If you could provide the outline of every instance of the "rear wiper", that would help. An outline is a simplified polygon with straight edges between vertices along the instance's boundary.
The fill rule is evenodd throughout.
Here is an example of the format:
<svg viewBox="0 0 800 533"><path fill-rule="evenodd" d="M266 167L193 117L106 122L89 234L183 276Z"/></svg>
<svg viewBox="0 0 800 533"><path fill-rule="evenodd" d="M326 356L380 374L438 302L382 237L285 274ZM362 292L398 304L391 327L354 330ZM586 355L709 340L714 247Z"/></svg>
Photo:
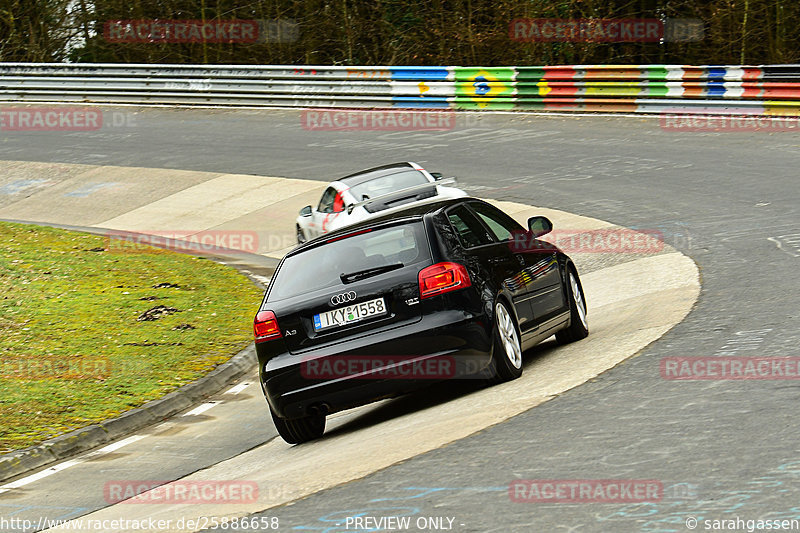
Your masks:
<svg viewBox="0 0 800 533"><path fill-rule="evenodd" d="M346 284L374 276L404 267L404 263L397 263L376 267L347 274L341 274L340 277L341 281Z"/></svg>

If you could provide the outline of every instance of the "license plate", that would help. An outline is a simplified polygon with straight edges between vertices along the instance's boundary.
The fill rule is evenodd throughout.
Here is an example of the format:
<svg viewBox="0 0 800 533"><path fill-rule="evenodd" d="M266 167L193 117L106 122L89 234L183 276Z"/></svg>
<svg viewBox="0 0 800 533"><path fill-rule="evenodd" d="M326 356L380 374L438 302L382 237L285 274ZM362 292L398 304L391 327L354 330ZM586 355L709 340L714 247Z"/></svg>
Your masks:
<svg viewBox="0 0 800 533"><path fill-rule="evenodd" d="M385 304L383 297L372 300L342 307L329 311L314 315L313 318L315 331L320 331L335 327L339 327L351 324L365 319L374 316L382 315L388 313Z"/></svg>

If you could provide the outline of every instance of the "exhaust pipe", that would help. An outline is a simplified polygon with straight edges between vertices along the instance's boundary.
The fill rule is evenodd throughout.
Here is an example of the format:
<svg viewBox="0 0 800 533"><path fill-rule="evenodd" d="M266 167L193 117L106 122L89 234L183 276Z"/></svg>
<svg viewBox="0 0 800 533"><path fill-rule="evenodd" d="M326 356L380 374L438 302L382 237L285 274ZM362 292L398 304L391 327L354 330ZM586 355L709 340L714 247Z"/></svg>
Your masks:
<svg viewBox="0 0 800 533"><path fill-rule="evenodd" d="M309 406L307 410L310 415L322 415L324 416L330 413L331 409L330 405L326 403L322 402Z"/></svg>

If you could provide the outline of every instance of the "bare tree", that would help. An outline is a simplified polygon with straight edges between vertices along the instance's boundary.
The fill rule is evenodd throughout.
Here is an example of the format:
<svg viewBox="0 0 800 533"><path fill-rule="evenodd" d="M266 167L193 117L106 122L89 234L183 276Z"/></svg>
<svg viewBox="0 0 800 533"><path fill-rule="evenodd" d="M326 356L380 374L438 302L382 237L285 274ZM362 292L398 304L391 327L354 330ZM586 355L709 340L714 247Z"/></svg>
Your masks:
<svg viewBox="0 0 800 533"><path fill-rule="evenodd" d="M794 62L800 54L800 35L792 30L800 17L800 3L795 0L597 0L497 0L490 2L467 0L0 0L0 61L53 61L174 63L448 65L518 65L623 63L627 64L670 63L718 64ZM694 42L520 42L509 38L509 23L518 18L599 19L700 19L704 25L704 39ZM113 20L181 20L185 19L209 21L244 20L292 20L300 30L293 42L122 42L106 39L103 24Z"/></svg>

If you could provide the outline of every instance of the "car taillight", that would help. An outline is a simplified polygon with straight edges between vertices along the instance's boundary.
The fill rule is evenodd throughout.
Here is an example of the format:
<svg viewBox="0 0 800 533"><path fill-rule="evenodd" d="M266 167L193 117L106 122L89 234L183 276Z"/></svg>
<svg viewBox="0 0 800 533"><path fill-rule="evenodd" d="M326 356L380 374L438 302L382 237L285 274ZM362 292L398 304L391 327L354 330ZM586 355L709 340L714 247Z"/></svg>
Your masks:
<svg viewBox="0 0 800 533"><path fill-rule="evenodd" d="M275 315L272 311L259 311L256 316L254 322L254 326L255 342L258 343L282 337Z"/></svg>
<svg viewBox="0 0 800 533"><path fill-rule="evenodd" d="M441 262L428 267L419 272L420 297L424 299L433 296L447 292L472 286L471 281L468 273L465 267L457 263L447 262Z"/></svg>

